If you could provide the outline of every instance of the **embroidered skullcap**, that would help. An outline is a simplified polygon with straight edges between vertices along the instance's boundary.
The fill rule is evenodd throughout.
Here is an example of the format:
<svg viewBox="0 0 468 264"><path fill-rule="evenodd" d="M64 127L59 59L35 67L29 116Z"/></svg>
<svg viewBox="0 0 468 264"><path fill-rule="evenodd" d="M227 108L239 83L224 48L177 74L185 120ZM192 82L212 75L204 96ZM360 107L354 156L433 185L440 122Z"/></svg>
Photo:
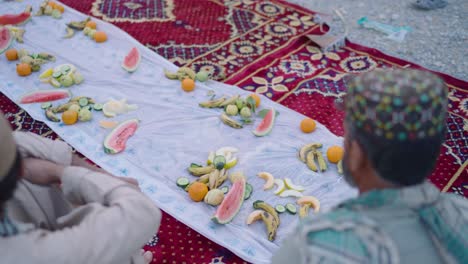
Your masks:
<svg viewBox="0 0 468 264"><path fill-rule="evenodd" d="M365 134L386 140L411 141L439 136L445 131L447 104L447 88L441 79L432 73L410 69L395 69L393 70L376 70L357 76L349 82L345 104L347 121L357 129Z"/></svg>

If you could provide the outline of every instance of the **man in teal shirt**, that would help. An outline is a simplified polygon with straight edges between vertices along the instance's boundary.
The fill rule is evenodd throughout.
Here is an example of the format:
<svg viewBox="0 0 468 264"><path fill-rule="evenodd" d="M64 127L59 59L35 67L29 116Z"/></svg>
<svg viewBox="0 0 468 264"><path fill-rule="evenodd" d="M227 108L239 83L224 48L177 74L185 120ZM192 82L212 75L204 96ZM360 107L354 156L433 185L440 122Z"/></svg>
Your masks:
<svg viewBox="0 0 468 264"><path fill-rule="evenodd" d="M360 195L339 205L330 213L313 216L303 221L292 235L284 240L282 246L272 259L272 263L380 263L384 264L397 263L468 263L468 202L462 197L458 197L452 194L442 194L427 179L434 167L445 136L445 120L447 112L447 88L439 78L430 73L413 70L378 70L354 78L349 84L345 104L346 111L343 167L346 181L359 190Z"/></svg>

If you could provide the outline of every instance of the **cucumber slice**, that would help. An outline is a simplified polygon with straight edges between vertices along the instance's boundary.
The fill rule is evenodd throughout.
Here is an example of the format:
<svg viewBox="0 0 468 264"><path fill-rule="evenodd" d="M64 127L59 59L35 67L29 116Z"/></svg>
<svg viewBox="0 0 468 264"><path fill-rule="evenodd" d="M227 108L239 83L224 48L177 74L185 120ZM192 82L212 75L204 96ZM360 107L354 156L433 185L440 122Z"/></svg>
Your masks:
<svg viewBox="0 0 468 264"><path fill-rule="evenodd" d="M92 107L88 105L86 106L84 106L80 109L82 110L87 109L85 110L91 111L92 109Z"/></svg>
<svg viewBox="0 0 468 264"><path fill-rule="evenodd" d="M89 104L89 100L88 99L83 97L84 98L80 98L78 102L80 106L81 106L83 107L88 105Z"/></svg>
<svg viewBox="0 0 468 264"><path fill-rule="evenodd" d="M60 71L66 74L67 73L71 70L71 67L68 65L63 65L60 69Z"/></svg>
<svg viewBox="0 0 468 264"><path fill-rule="evenodd" d="M221 170L223 169L226 163L226 158L224 156L218 155L217 157L216 155L213 161L214 166L215 164L216 169Z"/></svg>
<svg viewBox="0 0 468 264"><path fill-rule="evenodd" d="M93 106L94 110L99 111L101 111L103 109L103 105L101 104L94 104Z"/></svg>
<svg viewBox="0 0 468 264"><path fill-rule="evenodd" d="M48 102L44 102L46 103L41 104L41 108L43 109L47 109L51 107L52 107L52 103Z"/></svg>
<svg viewBox="0 0 468 264"><path fill-rule="evenodd" d="M293 214L293 215L297 213L297 209L295 205L291 203L287 203L289 204L286 204L286 211L287 209L288 213Z"/></svg>
<svg viewBox="0 0 468 264"><path fill-rule="evenodd" d="M189 184L190 183L188 179L184 177L180 177L182 178L178 178L176 182L177 183L177 187L178 186L185 189Z"/></svg>
<svg viewBox="0 0 468 264"><path fill-rule="evenodd" d="M253 186L251 184L247 183L246 186L244 194L244 200L248 200L250 198L253 191Z"/></svg>
<svg viewBox="0 0 468 264"><path fill-rule="evenodd" d="M198 164L194 163L191 163L190 166L192 168L201 168L202 166Z"/></svg>
<svg viewBox="0 0 468 264"><path fill-rule="evenodd" d="M286 209L283 205L277 205L276 204L275 209L278 213L283 213L287 210Z"/></svg>
<svg viewBox="0 0 468 264"><path fill-rule="evenodd" d="M224 194L227 194L229 191L229 187L225 186L220 189Z"/></svg>
<svg viewBox="0 0 468 264"><path fill-rule="evenodd" d="M62 73L60 72L54 72L52 75L52 77L56 79L62 76Z"/></svg>

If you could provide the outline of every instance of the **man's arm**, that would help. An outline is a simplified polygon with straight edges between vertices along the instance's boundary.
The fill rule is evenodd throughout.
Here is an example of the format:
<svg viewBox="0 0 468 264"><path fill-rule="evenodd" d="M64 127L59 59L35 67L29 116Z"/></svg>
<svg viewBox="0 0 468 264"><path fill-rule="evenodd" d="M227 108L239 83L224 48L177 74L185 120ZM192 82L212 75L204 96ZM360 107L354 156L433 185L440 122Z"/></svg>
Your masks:
<svg viewBox="0 0 468 264"><path fill-rule="evenodd" d="M8 238L8 248L14 248L17 243L19 248L28 248L28 250L17 252L8 252L3 245L1 251L7 259L15 259L15 263L26 263L26 260L34 260L34 263L42 264L51 263L98 263L102 264L125 263L130 261L130 257L142 247L158 229L161 217L161 213L151 200L142 193L129 185L121 181L104 174L93 172L85 168L73 167L68 167L63 172L61 179L63 191L67 198L73 202L86 204L60 219L61 229L54 232L44 231L35 231Z"/></svg>

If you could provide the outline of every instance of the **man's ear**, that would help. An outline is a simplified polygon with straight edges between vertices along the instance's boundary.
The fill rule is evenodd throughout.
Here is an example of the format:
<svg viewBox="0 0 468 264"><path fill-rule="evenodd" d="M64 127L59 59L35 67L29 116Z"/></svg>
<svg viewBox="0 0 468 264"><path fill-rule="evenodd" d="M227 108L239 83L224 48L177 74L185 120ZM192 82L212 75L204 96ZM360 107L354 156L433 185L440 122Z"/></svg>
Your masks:
<svg viewBox="0 0 468 264"><path fill-rule="evenodd" d="M366 159L365 154L362 148L359 143L355 140L349 140L347 143L346 149L348 157L349 157L348 162L348 167L351 173L352 172L357 172L362 170L366 165ZM360 173L356 173L352 175L354 175L358 176L359 174Z"/></svg>

